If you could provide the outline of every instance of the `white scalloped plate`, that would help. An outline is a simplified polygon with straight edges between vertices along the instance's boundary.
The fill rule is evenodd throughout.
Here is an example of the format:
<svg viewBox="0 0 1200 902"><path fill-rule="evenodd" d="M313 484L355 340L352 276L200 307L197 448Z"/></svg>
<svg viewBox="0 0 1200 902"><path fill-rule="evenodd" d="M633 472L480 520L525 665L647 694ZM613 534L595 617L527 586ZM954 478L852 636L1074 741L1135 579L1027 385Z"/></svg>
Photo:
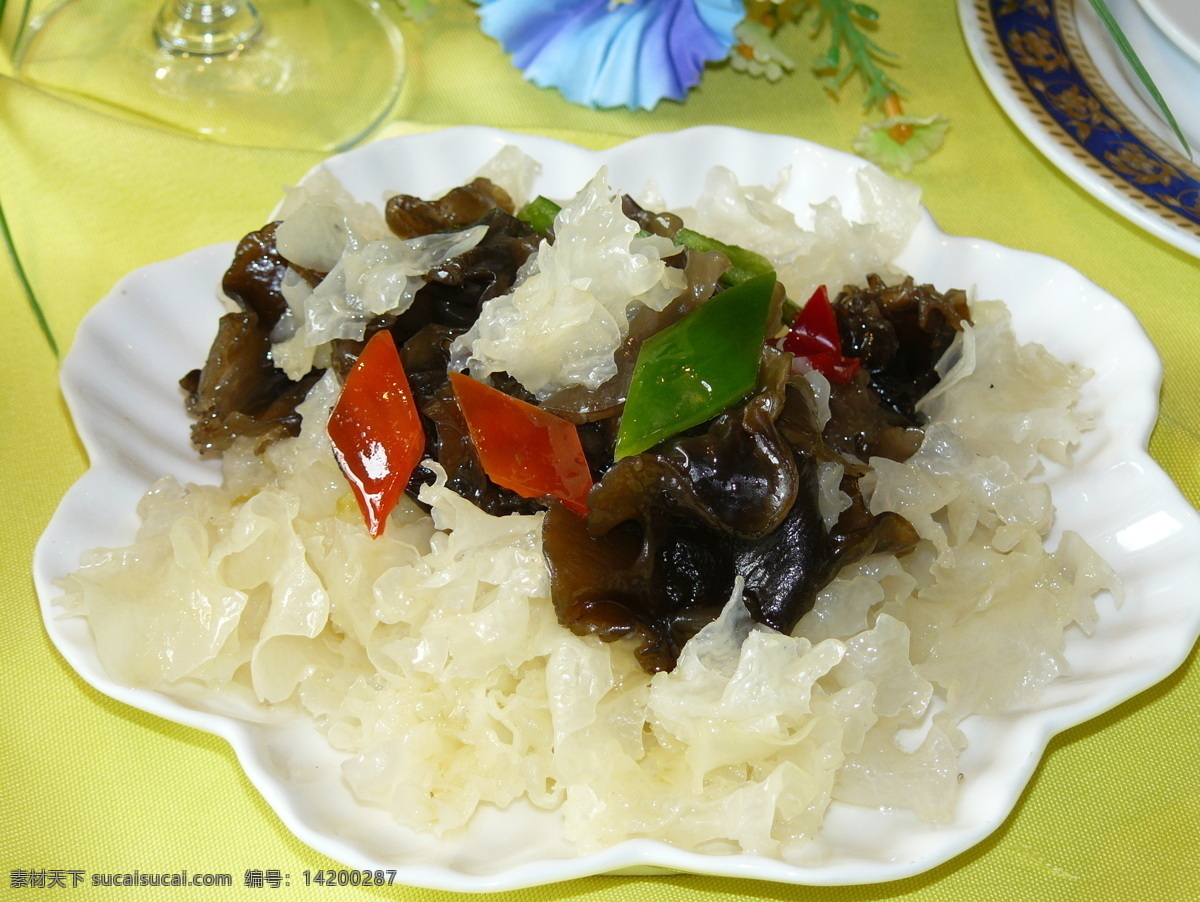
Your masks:
<svg viewBox="0 0 1200 902"><path fill-rule="evenodd" d="M1119 570L1128 598L1118 610L1107 597L1100 600L1101 623L1093 639L1070 633L1066 652L1073 672L1051 684L1041 703L1000 717L972 717L964 725L971 743L960 761L964 779L954 821L942 826L923 825L907 814L832 805L825 830L798 863L753 856L694 854L652 841L630 841L593 855L579 855L562 840L557 816L522 806L480 813L462 835L434 840L397 827L385 813L357 803L339 778L338 759L308 720L257 723L236 719L202 699L181 699L115 685L102 670L85 620L60 616L54 582L76 567L82 551L95 546L126 544L134 535L136 502L149 483L168 471L185 480L216 482L218 470L197 460L188 443L188 422L175 381L204 358L222 308L216 290L234 245L213 246L132 273L84 319L62 371L62 389L93 465L63 499L35 552L34 570L47 630L66 660L97 690L135 707L227 738L251 780L290 829L309 845L353 868L395 868L402 883L458 891L499 891L607 872L675 871L820 885L878 882L920 873L966 850L997 828L1012 809L1053 735L1115 706L1167 676L1183 661L1200 633L1200 608L1191 601L1200 578L1200 519L1144 449L1157 414L1160 361L1136 320L1119 302L1063 263L974 239L944 235L926 213L899 262L917 277L942 288L977 286L980 296L1008 301L1021 339L1041 341L1059 356L1095 369L1084 402L1099 418L1070 469L1049 472L1062 524L1080 532ZM671 205L693 200L710 165L728 164L744 182L770 183L784 165L793 167L786 201L803 221L811 204L836 195L851 219L860 211L855 175L863 160L799 140L712 127L648 136L598 154L556 141L465 127L367 145L325 163L360 199L378 202L389 191L435 196L466 180L506 142L519 145L545 165L536 190L552 197L570 196L606 163L614 185L636 193L652 178Z"/></svg>

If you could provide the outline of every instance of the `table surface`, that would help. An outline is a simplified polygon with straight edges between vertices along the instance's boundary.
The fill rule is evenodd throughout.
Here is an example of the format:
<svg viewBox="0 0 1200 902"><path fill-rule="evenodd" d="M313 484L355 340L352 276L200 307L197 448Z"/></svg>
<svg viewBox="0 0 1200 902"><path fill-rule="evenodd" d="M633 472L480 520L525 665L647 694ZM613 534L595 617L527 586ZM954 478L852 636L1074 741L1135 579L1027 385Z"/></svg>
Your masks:
<svg viewBox="0 0 1200 902"><path fill-rule="evenodd" d="M0 634L0 896L35 892L11 888L12 871L56 869L87 872L228 872L237 886L212 892L213 899L309 897L303 886L245 889L245 871L275 869L295 875L337 865L296 840L259 796L222 740L145 715L100 695L81 680L48 642L29 573L32 550L61 495L88 466L57 386L58 361L41 335L7 259L0 255L0 302L8 340L0 371L0 463L6 488L0 592L6 623ZM1116 709L1053 740L1041 765L1008 822L979 846L925 875L885 885L819 889L700 877L594 878L504 895L528 900L758 898L808 900L1200 899L1200 671L1195 652L1173 676ZM67 350L80 319L122 275L142 265L244 234L261 225L285 186L325 156L304 150L252 150L199 141L86 109L15 78L8 52L23 3L14 2L0 25L0 199L25 268L60 348ZM896 77L910 91L913 112L945 114L953 122L945 148L911 173L934 217L946 232L976 236L1061 259L1118 297L1137 314L1165 361L1162 409L1149 449L1193 504L1200 498L1200 354L1200 261L1141 231L1094 199L1052 166L1006 118L972 65L952 0L882 5L881 43L901 57ZM428 24L403 24L410 67L389 132L420 131L461 124L491 125L603 148L640 134L713 123L794 135L846 150L864 118L857 85L834 100L804 71L773 84L714 67L685 103L665 102L651 112L591 111L524 82L496 44L479 33L469 3L443 0ZM454 895L396 887L389 890L320 889L328 897L432 899ZM804 29L793 29L783 46L802 62L819 52ZM122 899L171 897L170 889L80 890Z"/></svg>

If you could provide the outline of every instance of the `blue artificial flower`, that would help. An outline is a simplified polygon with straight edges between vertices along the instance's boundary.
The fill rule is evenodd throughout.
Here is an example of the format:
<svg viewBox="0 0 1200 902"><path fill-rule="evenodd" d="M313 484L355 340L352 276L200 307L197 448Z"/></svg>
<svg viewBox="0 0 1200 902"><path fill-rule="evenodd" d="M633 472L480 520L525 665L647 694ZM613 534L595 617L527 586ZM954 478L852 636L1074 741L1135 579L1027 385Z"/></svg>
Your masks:
<svg viewBox="0 0 1200 902"><path fill-rule="evenodd" d="M699 81L705 63L727 58L735 41L734 29L745 16L743 0L478 0L483 31L499 41L528 80L542 87L556 87L570 101L593 107L652 108L664 97L680 101Z"/></svg>

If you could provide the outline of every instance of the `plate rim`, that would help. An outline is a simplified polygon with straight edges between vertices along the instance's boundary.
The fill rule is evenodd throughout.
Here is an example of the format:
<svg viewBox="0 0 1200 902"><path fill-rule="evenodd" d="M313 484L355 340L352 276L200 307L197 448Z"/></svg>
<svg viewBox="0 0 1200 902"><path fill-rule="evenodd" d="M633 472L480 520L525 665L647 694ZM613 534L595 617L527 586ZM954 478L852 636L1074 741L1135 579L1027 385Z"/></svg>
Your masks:
<svg viewBox="0 0 1200 902"><path fill-rule="evenodd" d="M1200 34L1195 33L1182 26L1174 14L1174 9L1168 9L1156 0L1136 0L1137 4L1170 42L1192 60L1200 65Z"/></svg>

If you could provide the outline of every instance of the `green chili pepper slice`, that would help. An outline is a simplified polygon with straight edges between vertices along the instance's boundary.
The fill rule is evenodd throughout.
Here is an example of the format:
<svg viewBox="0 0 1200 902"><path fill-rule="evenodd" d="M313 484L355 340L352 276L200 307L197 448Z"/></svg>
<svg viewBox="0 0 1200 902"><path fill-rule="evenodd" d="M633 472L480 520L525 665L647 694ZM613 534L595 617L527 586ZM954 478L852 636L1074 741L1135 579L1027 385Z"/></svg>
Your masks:
<svg viewBox="0 0 1200 902"><path fill-rule="evenodd" d="M535 231L544 236L551 236L553 232L554 220L561 208L559 204L548 198L539 195L524 206L517 214L517 218L529 224Z"/></svg>
<svg viewBox="0 0 1200 902"><path fill-rule="evenodd" d="M735 245L727 244L684 227L679 229L674 239L677 244L697 251L720 251L730 260L730 267L721 277L722 283L732 286L752 278L773 272L773 267L769 260L757 253Z"/></svg>
<svg viewBox="0 0 1200 902"><path fill-rule="evenodd" d="M640 453L689 428L700 425L748 396L756 384L776 277L773 271L748 279L721 292L681 320L647 339L639 351L618 433L615 459Z"/></svg>
<svg viewBox="0 0 1200 902"><path fill-rule="evenodd" d="M720 251L730 260L730 269L720 277L723 284L733 286L754 277L773 272L773 266L767 258L753 251L723 242L684 227L677 231L674 240L677 245L699 251ZM553 233L554 219L562 208L554 201L539 194L517 213L518 218L527 223L542 235L549 236Z"/></svg>

